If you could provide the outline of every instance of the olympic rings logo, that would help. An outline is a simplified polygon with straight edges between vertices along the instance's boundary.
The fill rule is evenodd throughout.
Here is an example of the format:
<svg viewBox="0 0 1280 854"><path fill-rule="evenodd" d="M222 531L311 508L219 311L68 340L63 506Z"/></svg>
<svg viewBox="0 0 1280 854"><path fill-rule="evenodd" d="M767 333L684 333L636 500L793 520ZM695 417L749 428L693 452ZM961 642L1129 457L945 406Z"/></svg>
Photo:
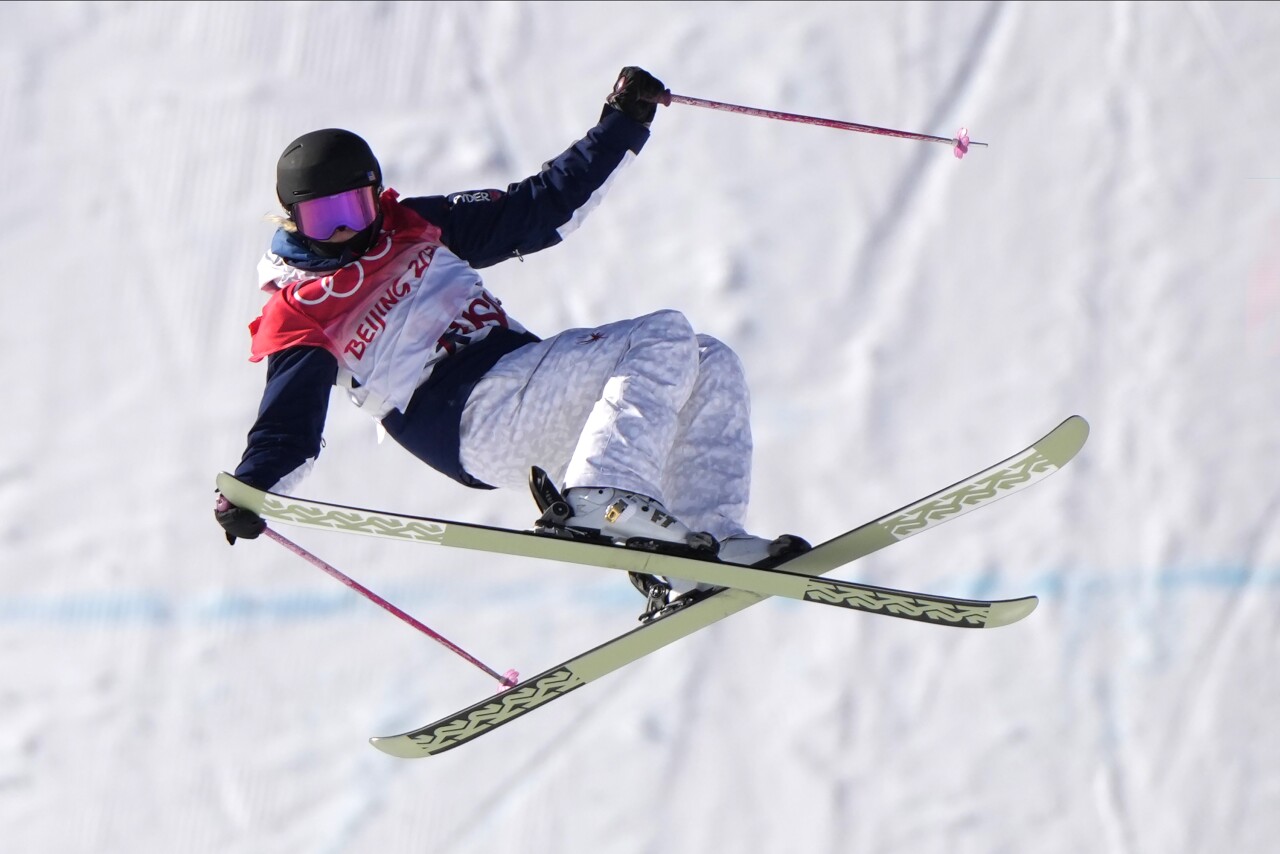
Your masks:
<svg viewBox="0 0 1280 854"><path fill-rule="evenodd" d="M356 277L351 287L340 291L336 289L340 275L346 271L341 271L331 276L311 280L295 291L295 299L300 303L306 305L317 305L332 297L338 299L348 298L360 291L365 279L364 261L378 261L391 252L393 241L389 234L384 247L380 246L375 254L367 254L355 263ZM321 292L319 296L312 298L302 295L302 287L317 287Z"/></svg>

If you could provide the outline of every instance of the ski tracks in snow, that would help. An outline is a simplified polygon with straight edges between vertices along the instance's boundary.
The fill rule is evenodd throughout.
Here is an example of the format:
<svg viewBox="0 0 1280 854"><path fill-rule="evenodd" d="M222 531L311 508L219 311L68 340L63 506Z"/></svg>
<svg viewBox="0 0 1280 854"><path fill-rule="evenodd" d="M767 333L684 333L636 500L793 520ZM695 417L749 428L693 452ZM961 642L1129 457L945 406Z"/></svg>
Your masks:
<svg viewBox="0 0 1280 854"><path fill-rule="evenodd" d="M937 283L923 281L917 261L928 249L928 242L958 209L960 200L948 198L956 169L966 168L938 144L912 143L918 147L898 177L890 201L858 245L846 279L865 303L846 313L860 329L852 336L841 367L858 363L864 356L903 338L903 331L930 295L920 291ZM996 84L1021 14L1016 4L997 3L990 6L977 25L956 66L951 85L940 94L924 126L929 129L943 128L951 116L973 116ZM866 412L877 412L895 389L874 383ZM971 149L969 157L990 157L986 149ZM876 441L874 432L867 438Z"/></svg>

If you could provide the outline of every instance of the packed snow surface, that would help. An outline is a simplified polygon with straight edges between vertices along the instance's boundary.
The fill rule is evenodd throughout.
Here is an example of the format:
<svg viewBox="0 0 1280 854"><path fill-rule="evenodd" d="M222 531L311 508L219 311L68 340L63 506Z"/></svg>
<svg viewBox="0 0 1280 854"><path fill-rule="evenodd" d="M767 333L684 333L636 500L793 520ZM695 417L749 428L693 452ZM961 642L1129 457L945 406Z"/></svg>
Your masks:
<svg viewBox="0 0 1280 854"><path fill-rule="evenodd" d="M2 354L9 367L0 470L0 848L13 853L230 854L405 852L576 854L999 852L1153 854L1269 851L1280 832L1280 526L1280 64L1280 5L1260 3L66 3L6 3L0 33L0 242L6 262ZM228 547L212 518L214 475L235 468L264 382L245 330L262 305L253 270L273 231L275 159L289 140L318 126L354 129L379 152L388 184L408 196L504 186L532 174L592 126L620 67L636 64L691 97L947 136L965 125L978 146L960 161L944 146L676 105L660 109L648 146L562 246L484 271L511 314L542 335L674 307L741 354L753 388L756 459L751 529L824 540L1002 459L1074 413L1089 419L1091 440L1073 464L1026 492L842 569L848 579L950 595L1041 596L1040 609L1015 626L974 633L771 599L448 754L409 762L380 754L365 739L415 728L489 695L494 680L265 538ZM533 674L634 626L642 602L619 572L293 529L284 532L497 669ZM524 528L537 515L526 493L468 491L417 463L335 392L321 459L298 493L318 500Z"/></svg>

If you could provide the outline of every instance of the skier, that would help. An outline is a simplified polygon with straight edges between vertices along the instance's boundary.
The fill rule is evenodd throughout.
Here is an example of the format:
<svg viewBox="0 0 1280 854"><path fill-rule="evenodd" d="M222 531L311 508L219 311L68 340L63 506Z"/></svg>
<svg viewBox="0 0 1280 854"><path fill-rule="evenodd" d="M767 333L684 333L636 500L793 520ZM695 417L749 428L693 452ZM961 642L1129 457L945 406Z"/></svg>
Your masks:
<svg viewBox="0 0 1280 854"><path fill-rule="evenodd" d="M809 548L799 537L763 538L745 532L752 450L748 391L740 360L723 342L695 332L681 312L669 310L540 339L510 316L476 270L555 245L577 228L615 176L644 147L664 84L639 67L627 66L618 77L597 124L537 174L506 188L404 199L384 185L380 165L365 141L351 131L329 128L309 132L287 145L277 164L277 197L287 214L259 268L260 286L272 295L251 327L251 361L267 360L266 387L235 477L259 489L290 492L319 456L330 388L338 385L396 441L426 464L468 487L524 487L532 466L542 467L565 488L569 527L623 543L634 538L714 551L722 562L767 566ZM265 521L219 495L214 514L231 542L260 535ZM693 583L632 576L653 608L697 588Z"/></svg>

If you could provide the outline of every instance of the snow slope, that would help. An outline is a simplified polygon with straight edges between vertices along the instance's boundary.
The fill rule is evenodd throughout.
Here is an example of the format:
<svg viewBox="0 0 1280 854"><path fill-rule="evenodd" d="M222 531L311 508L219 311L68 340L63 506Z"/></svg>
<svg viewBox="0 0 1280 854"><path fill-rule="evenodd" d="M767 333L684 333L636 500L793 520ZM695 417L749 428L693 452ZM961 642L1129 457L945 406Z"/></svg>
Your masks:
<svg viewBox="0 0 1280 854"><path fill-rule="evenodd" d="M1259 3L7 3L0 11L0 247L7 262L1 351L9 370L0 457L0 838L9 852L490 852L646 854L650 852L1269 852L1280 829L1280 681L1279 395L1280 321L1279 5ZM411 194L501 186L532 173L591 126L620 66L642 64L679 94L946 135L963 125L989 146L957 162L944 147L677 106L660 110L649 145L585 225L560 247L485 273L513 315L541 334L675 306L740 352L752 381L758 449L752 527L824 539L1002 458L1075 412L1090 420L1093 436L1076 463L1031 491L858 563L850 578L956 595L1041 595L1040 610L1015 627L973 634L770 600L457 751L422 761L392 760L364 742L436 719L494 689L487 677L265 539L228 549L211 517L214 474L234 467L258 401L263 368L248 363L246 326L261 305L252 270L272 231L274 162L286 142L313 127L348 126L372 142L391 186ZM641 602L620 574L300 531L285 532L497 668L533 673L632 626ZM371 422L334 394L325 451L303 492L310 497L516 527L533 521L527 495L465 491L375 438Z"/></svg>

